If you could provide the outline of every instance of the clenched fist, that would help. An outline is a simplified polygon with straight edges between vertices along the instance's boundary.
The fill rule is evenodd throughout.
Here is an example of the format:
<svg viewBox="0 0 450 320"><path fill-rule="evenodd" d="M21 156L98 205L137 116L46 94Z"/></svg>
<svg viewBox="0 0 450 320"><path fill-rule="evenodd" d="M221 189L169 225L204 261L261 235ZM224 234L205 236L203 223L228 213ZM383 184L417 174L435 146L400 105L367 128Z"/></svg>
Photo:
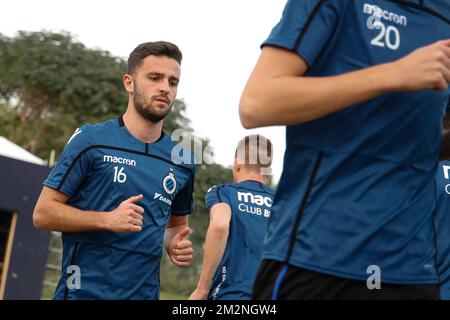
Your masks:
<svg viewBox="0 0 450 320"><path fill-rule="evenodd" d="M142 194L134 196L122 202L116 209L105 215L105 219L106 229L110 231L117 232L139 232L142 230L144 209L134 203L139 201L143 199L143 195Z"/></svg>
<svg viewBox="0 0 450 320"><path fill-rule="evenodd" d="M191 262L193 257L193 253L192 242L187 239L190 232L190 229L187 227L183 229L173 237L170 243L169 249L169 253L172 263L179 267L185 267L189 266Z"/></svg>

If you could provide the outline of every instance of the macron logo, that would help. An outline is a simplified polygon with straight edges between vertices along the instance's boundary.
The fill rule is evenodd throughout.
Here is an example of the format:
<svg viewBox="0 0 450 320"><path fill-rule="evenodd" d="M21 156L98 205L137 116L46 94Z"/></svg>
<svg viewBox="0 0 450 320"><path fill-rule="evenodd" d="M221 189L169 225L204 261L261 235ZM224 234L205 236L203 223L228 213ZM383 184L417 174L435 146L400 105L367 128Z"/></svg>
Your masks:
<svg viewBox="0 0 450 320"><path fill-rule="evenodd" d="M159 193L155 193L154 195L154 199L158 199L158 200L163 202L169 205L172 205L172 201L170 199L166 198L160 194Z"/></svg>
<svg viewBox="0 0 450 320"><path fill-rule="evenodd" d="M80 130L80 128L77 128L71 137L68 141L67 144L69 144L73 139L74 138L83 131Z"/></svg>
<svg viewBox="0 0 450 320"><path fill-rule="evenodd" d="M444 165L443 166L444 175L445 179L449 179L449 172L450 166Z"/></svg>
<svg viewBox="0 0 450 320"><path fill-rule="evenodd" d="M261 195L255 195L249 192L245 193L246 192L237 192L239 202L240 201L242 201L247 203L249 202L260 206L264 205L269 208L272 206L272 199L269 197L265 197Z"/></svg>
<svg viewBox="0 0 450 320"><path fill-rule="evenodd" d="M124 158L113 156L108 155L104 155L103 158L103 162L107 162L123 164L125 165L132 166L136 167L136 160Z"/></svg>
<svg viewBox="0 0 450 320"><path fill-rule="evenodd" d="M365 3L364 6L363 12L372 16L376 21L380 22L380 18L394 23L399 25L406 26L408 24L406 16L401 15L385 10L376 5L373 5Z"/></svg>

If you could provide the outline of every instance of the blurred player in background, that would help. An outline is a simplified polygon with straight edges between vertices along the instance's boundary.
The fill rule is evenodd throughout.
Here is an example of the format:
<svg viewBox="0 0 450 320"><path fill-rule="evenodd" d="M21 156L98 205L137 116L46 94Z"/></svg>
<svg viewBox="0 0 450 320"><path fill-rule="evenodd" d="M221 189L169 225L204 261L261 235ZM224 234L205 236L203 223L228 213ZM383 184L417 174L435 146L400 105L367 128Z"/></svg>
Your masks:
<svg viewBox="0 0 450 320"><path fill-rule="evenodd" d="M264 238L266 234L274 192L271 188L265 185L269 174L272 156L272 145L270 140L261 135L250 135L241 140L237 146L233 168L234 183L212 186L206 196L206 206L210 214L210 222L204 245L204 256L201 274L197 287L188 299L240 300L245 299L251 299L254 280L258 269L261 258Z"/></svg>

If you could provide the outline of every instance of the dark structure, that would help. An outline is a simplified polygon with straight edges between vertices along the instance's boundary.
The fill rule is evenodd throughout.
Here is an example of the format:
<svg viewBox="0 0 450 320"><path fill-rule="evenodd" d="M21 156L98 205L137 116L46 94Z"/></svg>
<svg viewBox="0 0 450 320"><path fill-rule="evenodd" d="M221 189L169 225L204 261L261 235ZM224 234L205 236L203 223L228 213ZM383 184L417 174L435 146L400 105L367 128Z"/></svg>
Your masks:
<svg viewBox="0 0 450 320"><path fill-rule="evenodd" d="M37 230L33 225L32 218L33 209L42 188L42 182L50 172L50 168L6 157L0 155L0 289L0 299L40 299L48 252L48 248L50 237L50 232Z"/></svg>

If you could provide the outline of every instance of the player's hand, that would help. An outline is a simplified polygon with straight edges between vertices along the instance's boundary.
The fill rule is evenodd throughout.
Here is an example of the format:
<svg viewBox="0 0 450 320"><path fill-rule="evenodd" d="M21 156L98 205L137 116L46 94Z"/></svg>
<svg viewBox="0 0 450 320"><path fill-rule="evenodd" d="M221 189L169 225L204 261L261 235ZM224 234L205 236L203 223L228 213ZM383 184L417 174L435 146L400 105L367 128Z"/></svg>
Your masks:
<svg viewBox="0 0 450 320"><path fill-rule="evenodd" d="M143 195L142 194L134 196L122 202L116 209L105 215L106 223L106 229L110 231L117 232L139 232L142 230L144 209L134 203L139 201L143 199Z"/></svg>
<svg viewBox="0 0 450 320"><path fill-rule="evenodd" d="M428 46L417 49L405 57L392 63L392 73L386 76L394 80L394 87L399 91L405 92L414 91L425 89L442 90L447 90L450 82L450 39L439 41Z"/></svg>
<svg viewBox="0 0 450 320"><path fill-rule="evenodd" d="M206 300L208 296L208 291L199 289L200 288L196 288L191 294L188 299L189 300Z"/></svg>
<svg viewBox="0 0 450 320"><path fill-rule="evenodd" d="M172 263L179 267L185 267L189 266L191 262L193 257L193 253L192 242L187 239L191 230L187 226L174 236L170 243L169 249L169 253Z"/></svg>

